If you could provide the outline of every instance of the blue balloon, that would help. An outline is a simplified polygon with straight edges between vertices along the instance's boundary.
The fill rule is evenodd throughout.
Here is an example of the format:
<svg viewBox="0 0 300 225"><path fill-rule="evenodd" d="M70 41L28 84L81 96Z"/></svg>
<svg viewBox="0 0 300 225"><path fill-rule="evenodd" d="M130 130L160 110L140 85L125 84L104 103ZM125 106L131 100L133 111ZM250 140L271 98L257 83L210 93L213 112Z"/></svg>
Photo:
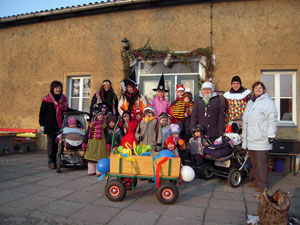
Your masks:
<svg viewBox="0 0 300 225"><path fill-rule="evenodd" d="M166 157L175 158L175 157L174 153L170 150L163 150L159 152L158 156L161 157Z"/></svg>
<svg viewBox="0 0 300 225"><path fill-rule="evenodd" d="M103 158L99 160L96 167L99 172L103 174L104 174L110 171L110 159L108 158Z"/></svg>

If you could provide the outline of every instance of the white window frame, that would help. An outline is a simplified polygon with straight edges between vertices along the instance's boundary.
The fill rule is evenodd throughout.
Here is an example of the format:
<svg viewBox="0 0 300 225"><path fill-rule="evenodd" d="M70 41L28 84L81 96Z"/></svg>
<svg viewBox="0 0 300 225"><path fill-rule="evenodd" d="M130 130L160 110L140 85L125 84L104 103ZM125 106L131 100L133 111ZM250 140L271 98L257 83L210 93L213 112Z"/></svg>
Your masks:
<svg viewBox="0 0 300 225"><path fill-rule="evenodd" d="M90 99L90 95L89 97L83 97L83 79L85 79L89 78L91 81L91 76L89 75L84 75L80 76L68 76L68 92L67 90L68 96L68 103L71 108L72 108L71 101L73 99L79 98L79 111L83 111L83 99L87 99L86 98ZM79 87L79 97L72 97L72 80L74 79L78 79L80 80Z"/></svg>
<svg viewBox="0 0 300 225"><path fill-rule="evenodd" d="M164 76L175 76L175 84L177 83L177 76L181 76L198 75L200 80L205 78L205 68L202 64L206 65L206 61L204 56L202 56L201 58L195 59L190 60L190 62L198 62L199 66L198 65L198 70L197 72L185 73L164 73ZM140 82L140 77L162 76L161 75L161 73L157 74L141 74L141 67L142 63L147 63L147 61L139 61L137 69L137 83L139 86ZM176 85L174 85L175 86L171 88L173 88L175 93L176 93ZM161 62L158 60L152 60L155 62ZM172 60L169 62L173 62ZM200 90L199 91L200 93Z"/></svg>
<svg viewBox="0 0 300 225"><path fill-rule="evenodd" d="M297 124L297 89L296 91L297 86L297 82L296 77L297 79L297 72L295 71L262 71L261 74L261 78L262 80L262 76L273 75L274 77L274 86L275 84L274 90L275 88L274 99L275 103L278 113L278 121L279 121L278 125L281 126L296 126ZM292 121L280 120L280 99L284 99L285 98L289 99L291 97L280 97L280 75L292 75Z"/></svg>

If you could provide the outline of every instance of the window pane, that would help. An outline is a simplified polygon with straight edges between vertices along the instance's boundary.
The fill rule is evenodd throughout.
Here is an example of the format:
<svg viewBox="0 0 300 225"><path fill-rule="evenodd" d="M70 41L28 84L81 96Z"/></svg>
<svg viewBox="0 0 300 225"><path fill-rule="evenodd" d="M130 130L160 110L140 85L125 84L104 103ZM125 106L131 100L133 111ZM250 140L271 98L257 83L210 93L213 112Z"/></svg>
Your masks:
<svg viewBox="0 0 300 225"><path fill-rule="evenodd" d="M90 97L90 78L86 78L84 79L83 80L83 97Z"/></svg>
<svg viewBox="0 0 300 225"><path fill-rule="evenodd" d="M90 113L89 112L90 108L89 110L90 104L90 99L88 98L83 98L83 107L82 111Z"/></svg>
<svg viewBox="0 0 300 225"><path fill-rule="evenodd" d="M72 79L72 90L71 94L72 93L71 97L79 97L80 91L80 79Z"/></svg>
<svg viewBox="0 0 300 225"><path fill-rule="evenodd" d="M151 89L157 89L157 81L144 81L143 85L144 89L144 94L147 98L148 102L156 96L156 92ZM171 89L171 81L165 80L165 86L166 90L169 90L169 92L165 92L165 97L168 101L170 99L170 95L172 90Z"/></svg>
<svg viewBox="0 0 300 225"><path fill-rule="evenodd" d="M292 99L280 99L280 120L292 121Z"/></svg>
<svg viewBox="0 0 300 225"><path fill-rule="evenodd" d="M193 97L194 95L194 81L192 80L183 80L181 81L184 85L186 93L187 92L191 92Z"/></svg>
<svg viewBox="0 0 300 225"><path fill-rule="evenodd" d="M267 92L270 96L271 97L275 97L275 84L274 75L262 75L262 81L266 87L267 91Z"/></svg>
<svg viewBox="0 0 300 225"><path fill-rule="evenodd" d="M292 75L280 75L280 97L292 97Z"/></svg>
<svg viewBox="0 0 300 225"><path fill-rule="evenodd" d="M189 68L188 66L187 66L182 62L178 62L169 64L169 66L164 65L162 62L158 62L153 64L145 62L141 64L141 74L152 74L171 73L198 73L199 68L199 62L190 62Z"/></svg>
<svg viewBox="0 0 300 225"><path fill-rule="evenodd" d="M71 106L70 106L72 109L79 110L79 98L71 98Z"/></svg>

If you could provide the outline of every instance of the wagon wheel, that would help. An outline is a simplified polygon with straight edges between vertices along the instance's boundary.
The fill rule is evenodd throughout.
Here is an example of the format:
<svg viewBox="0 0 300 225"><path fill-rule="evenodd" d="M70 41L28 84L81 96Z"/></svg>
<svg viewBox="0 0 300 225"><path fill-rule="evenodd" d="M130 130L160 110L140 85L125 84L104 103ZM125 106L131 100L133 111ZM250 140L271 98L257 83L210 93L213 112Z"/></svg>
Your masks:
<svg viewBox="0 0 300 225"><path fill-rule="evenodd" d="M62 172L61 169L61 157L62 147L63 147L61 143L59 143L58 146L58 150L56 160L56 169L57 173L61 173Z"/></svg>
<svg viewBox="0 0 300 225"><path fill-rule="evenodd" d="M131 190L132 190L136 187L137 183L137 178L129 178L123 177L125 178L119 178L120 180L125 186L128 191Z"/></svg>
<svg viewBox="0 0 300 225"><path fill-rule="evenodd" d="M166 182L167 183L163 183L158 189L156 193L156 196L159 201L164 204L172 204L177 200L178 196L179 195L178 190L175 184L174 183Z"/></svg>
<svg viewBox="0 0 300 225"><path fill-rule="evenodd" d="M206 180L208 180L212 178L213 178L214 174L214 169L213 165L209 163L206 163L202 166L201 171L201 177Z"/></svg>
<svg viewBox="0 0 300 225"><path fill-rule="evenodd" d="M231 169L228 176L228 181L231 186L235 188L239 186L241 183L242 179L242 175L240 171L236 169Z"/></svg>
<svg viewBox="0 0 300 225"><path fill-rule="evenodd" d="M126 188L124 184L119 180L111 180L109 181L108 181L105 187L105 194L108 199L115 202L123 200L126 194Z"/></svg>

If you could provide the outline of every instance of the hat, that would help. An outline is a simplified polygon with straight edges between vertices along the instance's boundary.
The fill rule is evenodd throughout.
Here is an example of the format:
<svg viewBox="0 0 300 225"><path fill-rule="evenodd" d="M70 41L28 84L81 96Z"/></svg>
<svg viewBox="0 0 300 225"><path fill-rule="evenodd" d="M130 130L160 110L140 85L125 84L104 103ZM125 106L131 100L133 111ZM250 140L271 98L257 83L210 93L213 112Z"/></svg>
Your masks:
<svg viewBox="0 0 300 225"><path fill-rule="evenodd" d="M204 89L211 89L213 93L214 89L214 85L210 82L205 82L202 84L201 91Z"/></svg>
<svg viewBox="0 0 300 225"><path fill-rule="evenodd" d="M242 84L240 77L236 75L237 76L232 77L231 83L236 82L240 82L238 83Z"/></svg>
<svg viewBox="0 0 300 225"><path fill-rule="evenodd" d="M73 117L71 117L68 121L68 126L69 126L73 124L77 124L77 122L75 118Z"/></svg>
<svg viewBox="0 0 300 225"><path fill-rule="evenodd" d="M159 116L160 120L162 118L168 118L168 114L164 112L162 112Z"/></svg>
<svg viewBox="0 0 300 225"><path fill-rule="evenodd" d="M169 131L170 135L177 134L181 133L180 132L180 129L178 124L170 124Z"/></svg>
<svg viewBox="0 0 300 225"><path fill-rule="evenodd" d="M132 69L129 77L124 79L122 82L126 85L124 86L131 85L137 86L136 78L135 67L132 68L134 69Z"/></svg>
<svg viewBox="0 0 300 225"><path fill-rule="evenodd" d="M147 106L145 107L143 112L145 113L146 110L150 110L151 111L155 114L155 110L153 106L151 104L147 104L149 105L145 105Z"/></svg>
<svg viewBox="0 0 300 225"><path fill-rule="evenodd" d="M162 74L158 84L157 89L153 89L153 91L158 91L159 90L167 92L168 92L170 91L165 89L164 75Z"/></svg>
<svg viewBox="0 0 300 225"><path fill-rule="evenodd" d="M174 149L170 149L168 150L172 150L176 149L176 144L173 137L171 136L169 136L166 141L165 144L168 149L168 144L172 143L174 147L172 148Z"/></svg>
<svg viewBox="0 0 300 225"><path fill-rule="evenodd" d="M181 86L176 85L176 92L181 91L185 91L184 85L182 83Z"/></svg>

